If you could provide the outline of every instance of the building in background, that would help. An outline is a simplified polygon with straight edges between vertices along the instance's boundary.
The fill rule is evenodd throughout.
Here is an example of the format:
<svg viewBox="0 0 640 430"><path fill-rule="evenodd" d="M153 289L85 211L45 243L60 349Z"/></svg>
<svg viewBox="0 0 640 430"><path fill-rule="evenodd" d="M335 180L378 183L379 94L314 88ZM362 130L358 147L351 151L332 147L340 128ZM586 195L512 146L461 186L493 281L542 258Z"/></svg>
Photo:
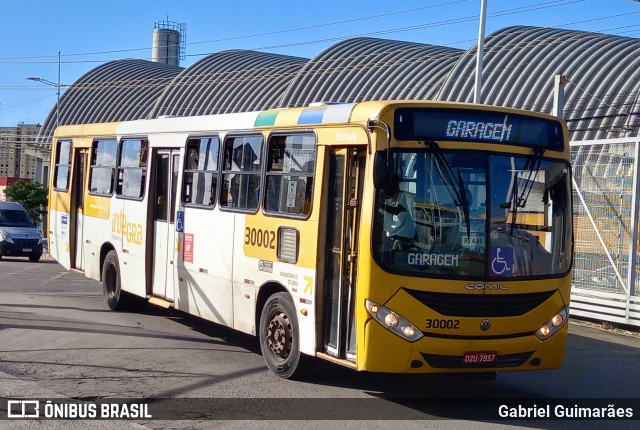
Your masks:
<svg viewBox="0 0 640 430"><path fill-rule="evenodd" d="M37 137L41 127L40 124L28 124L20 123L14 127L0 127L0 176L14 177L19 178L27 178L31 180L36 180L42 183L47 183L42 176L42 161L33 151L36 145Z"/></svg>

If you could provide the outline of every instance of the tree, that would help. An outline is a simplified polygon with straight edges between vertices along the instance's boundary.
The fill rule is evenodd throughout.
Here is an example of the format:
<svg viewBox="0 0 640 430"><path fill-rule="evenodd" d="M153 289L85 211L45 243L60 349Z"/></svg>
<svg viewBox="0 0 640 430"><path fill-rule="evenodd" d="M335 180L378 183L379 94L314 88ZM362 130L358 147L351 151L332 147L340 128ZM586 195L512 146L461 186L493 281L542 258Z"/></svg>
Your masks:
<svg viewBox="0 0 640 430"><path fill-rule="evenodd" d="M41 208L46 208L47 202L47 197L48 193L47 188L36 182L26 182L22 180L19 180L5 187L4 192L7 200L19 203L24 207L30 217L36 225L41 222L42 217L46 210Z"/></svg>

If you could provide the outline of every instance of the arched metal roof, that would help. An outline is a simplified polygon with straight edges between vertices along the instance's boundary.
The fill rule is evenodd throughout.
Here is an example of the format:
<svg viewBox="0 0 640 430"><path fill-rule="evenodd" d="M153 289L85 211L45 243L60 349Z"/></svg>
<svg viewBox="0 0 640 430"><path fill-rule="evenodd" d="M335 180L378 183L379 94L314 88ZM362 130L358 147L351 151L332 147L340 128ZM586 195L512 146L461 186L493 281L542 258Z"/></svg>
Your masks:
<svg viewBox="0 0 640 430"><path fill-rule="evenodd" d="M620 137L630 134L637 135L640 124L640 39L569 30L518 26L503 29L486 37L483 74L482 100L485 104L514 107L547 113L552 113L554 74L563 74L570 80L565 86L565 105L564 109L573 140L586 140ZM443 100L469 102L473 101L476 49L474 45L451 70L437 99Z"/></svg>
<svg viewBox="0 0 640 430"><path fill-rule="evenodd" d="M60 97L59 124L81 124L128 120L146 118L164 89L183 68L137 59L125 59L108 62L93 69L74 82ZM57 122L57 112L54 106L42 126L39 135L39 142L50 142Z"/></svg>
<svg viewBox="0 0 640 430"><path fill-rule="evenodd" d="M242 50L227 51L210 55L197 62L178 75L165 90L149 117L157 117L165 115L191 116L265 110L278 106L284 90L308 60L303 58Z"/></svg>
<svg viewBox="0 0 640 430"><path fill-rule="evenodd" d="M305 106L313 102L355 102L369 100L402 99L472 101L475 76L476 46L467 51L431 45L370 38L355 38L335 44L311 60L283 55L237 50L212 54L185 69L141 60L112 61L97 67L80 78L63 93L60 102L60 124L77 124L151 118L167 115L188 116L262 110L280 107ZM500 30L486 37L483 76L483 103L521 108L548 113L552 111L554 74L562 73L570 80L565 87L565 112L573 140L579 140L637 135L640 127L640 39L568 30L517 26ZM40 142L49 142L56 123L55 105L45 120L39 136Z"/></svg>
<svg viewBox="0 0 640 430"><path fill-rule="evenodd" d="M347 103L368 100L407 99L435 99L444 78L462 51L438 46L362 37L343 41L327 49L306 64L292 81L279 107L294 107L305 106L313 102L342 102Z"/></svg>

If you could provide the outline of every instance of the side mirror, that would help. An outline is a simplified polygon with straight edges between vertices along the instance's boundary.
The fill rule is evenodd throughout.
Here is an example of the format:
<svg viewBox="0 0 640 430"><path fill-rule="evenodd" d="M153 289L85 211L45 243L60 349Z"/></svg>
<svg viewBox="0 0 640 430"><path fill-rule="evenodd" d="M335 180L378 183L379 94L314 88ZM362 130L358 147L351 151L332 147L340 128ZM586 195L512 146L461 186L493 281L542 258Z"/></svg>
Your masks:
<svg viewBox="0 0 640 430"><path fill-rule="evenodd" d="M378 189L386 189L386 184L388 179L387 162L387 153L384 151L377 151L375 155L374 162L374 166L373 177L374 187Z"/></svg>

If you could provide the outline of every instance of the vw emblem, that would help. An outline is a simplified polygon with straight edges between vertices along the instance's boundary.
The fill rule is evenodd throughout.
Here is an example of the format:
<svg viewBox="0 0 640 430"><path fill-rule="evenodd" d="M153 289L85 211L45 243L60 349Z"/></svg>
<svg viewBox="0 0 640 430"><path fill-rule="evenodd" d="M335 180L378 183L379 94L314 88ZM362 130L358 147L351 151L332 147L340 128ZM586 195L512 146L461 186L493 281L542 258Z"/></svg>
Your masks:
<svg viewBox="0 0 640 430"><path fill-rule="evenodd" d="M490 329L491 324L489 320L483 320L480 325L480 327L482 331L486 331Z"/></svg>

